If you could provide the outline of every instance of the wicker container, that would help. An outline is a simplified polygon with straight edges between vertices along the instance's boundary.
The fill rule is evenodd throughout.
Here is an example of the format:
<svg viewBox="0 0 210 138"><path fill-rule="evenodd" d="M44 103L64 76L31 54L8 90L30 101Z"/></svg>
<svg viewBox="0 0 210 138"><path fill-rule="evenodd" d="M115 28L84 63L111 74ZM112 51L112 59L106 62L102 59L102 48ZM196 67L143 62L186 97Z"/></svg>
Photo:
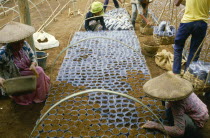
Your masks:
<svg viewBox="0 0 210 138"><path fill-rule="evenodd" d="M150 56L154 56L157 52L159 48L159 45L154 42L154 44L149 43L149 41L146 41L142 43L142 47L144 51L143 52L145 55Z"/></svg>
<svg viewBox="0 0 210 138"><path fill-rule="evenodd" d="M170 34L166 33L164 35L160 35L160 33L158 29L158 26L154 26L153 36L156 43L160 45L167 45L174 44L175 36L175 27L174 26L170 26L170 27L172 30L172 34L168 35Z"/></svg>
<svg viewBox="0 0 210 138"><path fill-rule="evenodd" d="M16 95L26 93L30 93L36 90L36 76L20 76L22 77L18 77L5 80L3 84L3 88L6 94L7 93L9 95Z"/></svg>
<svg viewBox="0 0 210 138"><path fill-rule="evenodd" d="M196 76L192 74L188 71L183 75L183 78L189 81L193 84L194 90L194 92L198 94L201 93L206 92L207 89L210 89L210 84L206 83L206 80L201 80Z"/></svg>
<svg viewBox="0 0 210 138"><path fill-rule="evenodd" d="M144 34L145 35L153 35L153 26L146 26L144 27L140 26L140 33Z"/></svg>

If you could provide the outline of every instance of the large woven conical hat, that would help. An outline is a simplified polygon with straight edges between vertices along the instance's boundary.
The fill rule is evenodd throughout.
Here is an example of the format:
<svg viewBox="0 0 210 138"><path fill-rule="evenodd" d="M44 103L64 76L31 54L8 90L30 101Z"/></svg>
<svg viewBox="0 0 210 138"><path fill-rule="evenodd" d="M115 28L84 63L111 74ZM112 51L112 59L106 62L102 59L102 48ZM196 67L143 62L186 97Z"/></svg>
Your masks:
<svg viewBox="0 0 210 138"><path fill-rule="evenodd" d="M35 32L35 28L31 26L24 24L16 22L12 22L14 21L10 22L1 30L0 31L0 43L9 43L18 41L26 38L33 34Z"/></svg>
<svg viewBox="0 0 210 138"><path fill-rule="evenodd" d="M187 97L192 93L193 89L193 88L192 84L188 81L176 75L175 75L171 72L167 72L163 74L150 80L144 84L143 89L146 94L147 95L152 98L153 98L165 101L174 101L183 99Z"/></svg>

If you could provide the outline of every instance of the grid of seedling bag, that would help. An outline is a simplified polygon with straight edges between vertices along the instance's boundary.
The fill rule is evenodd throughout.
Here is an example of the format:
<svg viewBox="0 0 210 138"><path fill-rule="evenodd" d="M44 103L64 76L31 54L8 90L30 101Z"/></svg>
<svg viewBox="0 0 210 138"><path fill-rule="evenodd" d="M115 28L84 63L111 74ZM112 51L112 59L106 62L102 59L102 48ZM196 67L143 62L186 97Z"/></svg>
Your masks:
<svg viewBox="0 0 210 138"><path fill-rule="evenodd" d="M150 79L150 74L144 58L141 53L137 37L134 31L113 31L109 32L77 32L70 43L74 45L68 49L57 77L57 81L53 86L44 108L41 112L42 115L55 103L67 96L80 91L90 89L105 89L127 94L139 99L154 112L163 123L166 123L165 118L165 107L162 106L161 102L149 98L144 95L142 88L143 84ZM95 93L90 93L75 97L65 101L49 112L47 116L38 127L33 134L34 137L117 137L165 137L163 134L157 131L149 131L140 127L148 120L152 120L157 121L153 115L149 111L133 101L118 95L116 95L100 92ZM75 43L79 41L84 40L80 43L75 44ZM93 38L85 40L86 38Z"/></svg>

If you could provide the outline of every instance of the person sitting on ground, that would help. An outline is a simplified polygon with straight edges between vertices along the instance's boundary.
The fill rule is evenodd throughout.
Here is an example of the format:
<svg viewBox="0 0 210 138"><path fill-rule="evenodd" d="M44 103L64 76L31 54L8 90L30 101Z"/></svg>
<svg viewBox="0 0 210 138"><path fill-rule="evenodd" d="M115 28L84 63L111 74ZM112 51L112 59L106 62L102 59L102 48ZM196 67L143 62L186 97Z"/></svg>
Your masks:
<svg viewBox="0 0 210 138"><path fill-rule="evenodd" d="M5 45L0 48L0 84L1 88L4 84L4 81L7 79L22 76L34 75L34 73L37 77L37 86L35 91L29 94L25 94L17 96L11 96L11 97L17 104L24 105L28 105L34 102L39 103L45 101L46 99L47 94L50 87L50 81L49 77L45 74L42 68L37 65L37 63L34 52L33 51L30 47L29 45L24 39L28 37L34 33L35 31L34 27L20 23L16 22L9 22L0 32L0 43L4 43Z"/></svg>
<svg viewBox="0 0 210 138"><path fill-rule="evenodd" d="M205 38L208 25L208 21L210 8L210 0L186 0L186 3L185 12L182 19L175 38L174 53L173 73L176 74L181 74L181 66L182 54L185 43L185 42L190 35L192 36L191 39L189 54L187 60L185 67L186 71L188 67L192 60L194 61L198 61L201 50L201 47L199 50L198 49L204 38ZM178 7L183 0L175 0L175 5ZM195 54L195 58L193 60L193 58ZM197 49L198 51L197 53L196 54Z"/></svg>
<svg viewBox="0 0 210 138"><path fill-rule="evenodd" d="M122 4L122 1L121 0L113 0L114 4L116 8L119 8L119 4L118 1ZM107 6L109 2L109 0L105 0L104 3L104 13L106 10Z"/></svg>
<svg viewBox="0 0 210 138"><path fill-rule="evenodd" d="M100 2L93 2L91 5L91 10L86 14L85 27L86 31L91 31L106 30L106 28L103 16L102 16L104 13L103 4ZM93 17L95 16L100 16L98 17ZM98 22L99 20L100 22L100 23Z"/></svg>
<svg viewBox="0 0 210 138"><path fill-rule="evenodd" d="M165 126L165 124L162 128L162 125L153 121L148 121L141 127L143 128L154 129L164 132L166 131L170 136L175 137L192 138L197 136L198 132L198 128L202 128L209 118L208 110L206 105L199 99L195 93L193 93L193 88L192 84L188 81L180 77L181 76L174 75L172 71L170 71L150 80L144 84L143 89L146 94L150 97L164 101L168 101L167 117L169 122L169 126Z"/></svg>
<svg viewBox="0 0 210 138"><path fill-rule="evenodd" d="M134 27L135 29L135 24L137 16L137 10L139 15L140 13L140 15L143 20L143 22L147 23L148 25L152 25L152 23L151 23L147 20L148 16L148 7L150 2L151 4L152 0L131 0L132 12L131 20ZM143 9L143 15L140 9L140 4Z"/></svg>

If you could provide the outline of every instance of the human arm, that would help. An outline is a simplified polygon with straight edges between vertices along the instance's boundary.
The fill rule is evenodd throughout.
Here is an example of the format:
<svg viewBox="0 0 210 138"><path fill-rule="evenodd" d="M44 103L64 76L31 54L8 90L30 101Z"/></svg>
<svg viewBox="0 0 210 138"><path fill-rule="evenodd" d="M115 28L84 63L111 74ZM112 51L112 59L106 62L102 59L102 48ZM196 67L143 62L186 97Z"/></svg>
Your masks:
<svg viewBox="0 0 210 138"><path fill-rule="evenodd" d="M33 71L34 74L38 77L39 77L39 75L36 69L37 63L36 62L32 62L29 69L32 71Z"/></svg>
<svg viewBox="0 0 210 138"><path fill-rule="evenodd" d="M151 25L149 26L154 25L150 22L149 21L147 18L148 14L148 9L149 3L143 3L139 2L139 5L141 5L143 9L143 15L141 11L139 11L140 17L148 24L146 25ZM139 8L138 10L140 10Z"/></svg>
<svg viewBox="0 0 210 138"><path fill-rule="evenodd" d="M103 15L102 17L98 17L100 18L100 22L103 28L101 29L106 30L107 30L104 20L104 19Z"/></svg>
<svg viewBox="0 0 210 138"><path fill-rule="evenodd" d="M175 5L178 6L180 5L183 0L175 0Z"/></svg>
<svg viewBox="0 0 210 138"><path fill-rule="evenodd" d="M87 19L91 17L92 17L90 12L89 11L86 15L85 22L85 30L87 31L91 31L91 29L89 25L90 19Z"/></svg>
<svg viewBox="0 0 210 138"><path fill-rule="evenodd" d="M181 129L177 126L165 126L165 124L163 129L162 125L153 121L147 121L142 127L142 128L153 129L154 129L164 132L166 131L168 135L172 136L173 137L179 137L184 135L184 129Z"/></svg>
<svg viewBox="0 0 210 138"><path fill-rule="evenodd" d="M0 49L0 86L1 88L3 86L3 82L6 80L2 77L3 75L3 67L4 61L5 51L2 47L2 49Z"/></svg>
<svg viewBox="0 0 210 138"><path fill-rule="evenodd" d="M38 77L39 76L37 71L36 68L37 64L38 66L37 62L34 52L30 47L28 43L26 41L25 44L26 48L24 47L25 50L27 50L29 58L30 58L31 62L30 68L29 69L34 72L34 74Z"/></svg>
<svg viewBox="0 0 210 138"><path fill-rule="evenodd" d="M149 23L149 19L148 21L147 19L144 15L140 14L141 17L147 24L151 26L152 25L153 25L150 21Z"/></svg>
<svg viewBox="0 0 210 138"><path fill-rule="evenodd" d="M3 87L3 84L5 80L4 79L0 77L0 87Z"/></svg>
<svg viewBox="0 0 210 138"><path fill-rule="evenodd" d="M165 124L163 129L162 125L153 121L148 121L141 127L143 128L154 129L164 132L166 131L170 136L175 137L179 137L184 135L185 131L185 125L184 112L184 108L178 105L175 105L176 107L173 106L172 108L172 112L174 120L174 126L165 126Z"/></svg>
<svg viewBox="0 0 210 138"><path fill-rule="evenodd" d="M36 62L37 64L37 62L36 58L35 53L31 48L29 44L25 41L24 44L24 48L23 46L24 51L27 51L29 58L31 62Z"/></svg>
<svg viewBox="0 0 210 138"><path fill-rule="evenodd" d="M116 0L119 1L122 5L122 1L120 0Z"/></svg>

